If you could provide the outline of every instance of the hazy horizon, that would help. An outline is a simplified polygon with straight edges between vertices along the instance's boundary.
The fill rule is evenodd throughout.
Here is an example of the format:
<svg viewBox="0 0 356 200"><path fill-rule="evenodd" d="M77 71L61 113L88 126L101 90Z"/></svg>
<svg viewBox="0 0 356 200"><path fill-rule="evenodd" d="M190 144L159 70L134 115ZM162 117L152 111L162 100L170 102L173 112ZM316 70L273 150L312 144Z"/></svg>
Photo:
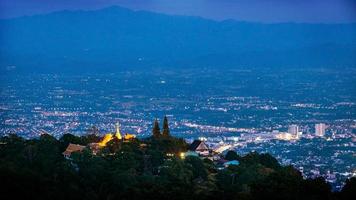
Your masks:
<svg viewBox="0 0 356 200"><path fill-rule="evenodd" d="M268 23L281 23L285 22L306 23L324 23L328 24L341 23L356 23L356 2L351 0L324 0L300 1L296 2L291 0L285 1L278 0L264 1L258 0L248 1L240 0L236 1L226 0L221 1L205 0L182 1L142 0L111 0L101 1L97 0L57 1L31 0L4 0L0 2L0 19L4 19L43 14L66 10L96 10L112 6L119 6L134 10L142 10L171 15L196 16L208 19L218 20L219 21L231 19L241 21Z"/></svg>

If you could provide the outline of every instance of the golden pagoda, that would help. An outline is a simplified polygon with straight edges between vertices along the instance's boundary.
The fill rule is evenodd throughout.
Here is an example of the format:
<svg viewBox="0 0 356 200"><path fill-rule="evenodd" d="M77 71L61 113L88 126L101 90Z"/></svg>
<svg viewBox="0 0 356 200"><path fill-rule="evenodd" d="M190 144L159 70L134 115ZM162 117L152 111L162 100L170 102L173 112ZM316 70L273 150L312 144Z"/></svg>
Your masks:
<svg viewBox="0 0 356 200"><path fill-rule="evenodd" d="M122 138L120 131L120 125L118 121L116 124L116 134L115 132L116 139L117 137L120 141Z"/></svg>
<svg viewBox="0 0 356 200"><path fill-rule="evenodd" d="M120 127L119 123L116 123L116 133L112 134L114 133L107 133L104 137L102 141L98 143L100 147L105 147L107 143L113 139L115 137L120 140L122 140L122 137L120 131Z"/></svg>

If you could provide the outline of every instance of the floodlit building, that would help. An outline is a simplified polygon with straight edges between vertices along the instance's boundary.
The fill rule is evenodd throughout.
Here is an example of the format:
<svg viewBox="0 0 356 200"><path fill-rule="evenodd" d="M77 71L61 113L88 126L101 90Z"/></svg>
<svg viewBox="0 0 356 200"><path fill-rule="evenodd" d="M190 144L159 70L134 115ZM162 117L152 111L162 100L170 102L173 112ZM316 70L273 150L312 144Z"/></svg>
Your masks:
<svg viewBox="0 0 356 200"><path fill-rule="evenodd" d="M102 141L98 143L100 147L105 147L107 143L113 139L115 136L118 140L122 140L122 136L120 130L120 124L118 123L116 123L115 128L116 128L116 132L114 133L109 133L105 135Z"/></svg>
<svg viewBox="0 0 356 200"><path fill-rule="evenodd" d="M277 138L275 139L288 141L292 140L296 140L297 139L295 135L290 134L292 133L287 133L284 132L280 133L275 136Z"/></svg>
<svg viewBox="0 0 356 200"><path fill-rule="evenodd" d="M119 123L116 123L115 130L116 128L116 132L114 133L107 133L100 142L96 143L95 142L93 143L88 144L88 147L92 152L95 155L104 147L111 141L115 138L121 141L128 142L129 142L136 138L136 135L126 133L123 138L120 131L120 127ZM71 153L76 152L80 152L86 147L81 145L75 144L69 144L67 148L63 153L64 156L69 159L71 155Z"/></svg>
<svg viewBox="0 0 356 200"><path fill-rule="evenodd" d="M128 141L136 138L136 135L132 134L126 133L124 137L124 141Z"/></svg>
<svg viewBox="0 0 356 200"><path fill-rule="evenodd" d="M325 136L325 132L326 126L324 123L318 123L320 124L316 124L315 127L315 135L319 137L323 137Z"/></svg>

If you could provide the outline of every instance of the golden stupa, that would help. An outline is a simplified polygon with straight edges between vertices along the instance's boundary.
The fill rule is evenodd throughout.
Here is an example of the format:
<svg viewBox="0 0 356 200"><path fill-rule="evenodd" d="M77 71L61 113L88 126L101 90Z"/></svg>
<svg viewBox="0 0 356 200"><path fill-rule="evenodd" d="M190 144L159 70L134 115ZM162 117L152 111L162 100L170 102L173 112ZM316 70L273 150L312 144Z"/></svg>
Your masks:
<svg viewBox="0 0 356 200"><path fill-rule="evenodd" d="M119 123L116 123L116 132L115 134L109 133L106 134L101 142L98 143L100 147L102 147L107 146L105 145L115 137L120 140L122 140L122 137L120 131L120 127Z"/></svg>

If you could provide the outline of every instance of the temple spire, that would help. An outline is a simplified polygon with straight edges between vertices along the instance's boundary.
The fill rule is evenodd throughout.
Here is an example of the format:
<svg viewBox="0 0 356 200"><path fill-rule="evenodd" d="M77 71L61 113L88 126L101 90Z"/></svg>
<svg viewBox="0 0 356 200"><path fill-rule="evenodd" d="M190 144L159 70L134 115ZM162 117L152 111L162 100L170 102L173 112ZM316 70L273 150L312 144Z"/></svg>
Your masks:
<svg viewBox="0 0 356 200"><path fill-rule="evenodd" d="M120 125L118 121L116 124L116 131L115 135L120 141L122 138L122 136L120 132Z"/></svg>

